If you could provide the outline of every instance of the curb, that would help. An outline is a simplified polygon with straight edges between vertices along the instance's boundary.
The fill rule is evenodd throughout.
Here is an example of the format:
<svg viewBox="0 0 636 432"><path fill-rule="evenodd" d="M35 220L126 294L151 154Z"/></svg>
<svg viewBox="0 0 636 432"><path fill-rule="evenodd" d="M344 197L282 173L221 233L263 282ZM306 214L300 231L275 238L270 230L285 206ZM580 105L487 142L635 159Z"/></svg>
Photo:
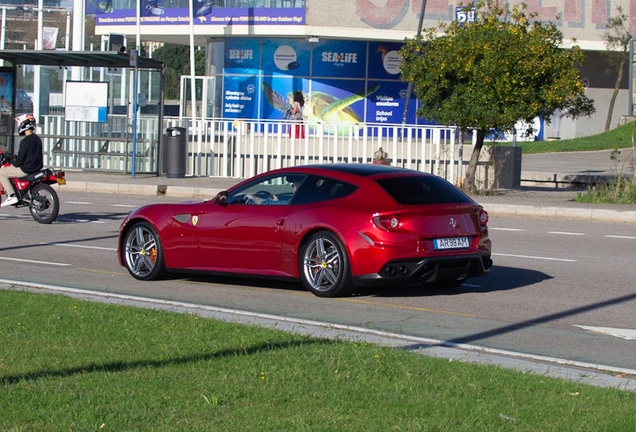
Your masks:
<svg viewBox="0 0 636 432"><path fill-rule="evenodd" d="M636 211L625 211L601 209L570 208L517 205L485 203L480 203L490 215L501 216L519 216L540 218L547 219L572 219L576 220L636 224Z"/></svg>

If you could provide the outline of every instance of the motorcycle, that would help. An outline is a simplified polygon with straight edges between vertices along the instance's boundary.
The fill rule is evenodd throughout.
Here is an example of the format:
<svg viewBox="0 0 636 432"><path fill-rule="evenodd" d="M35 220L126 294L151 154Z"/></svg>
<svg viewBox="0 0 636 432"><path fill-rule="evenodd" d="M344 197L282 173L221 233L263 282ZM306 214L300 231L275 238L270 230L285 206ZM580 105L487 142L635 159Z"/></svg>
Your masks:
<svg viewBox="0 0 636 432"><path fill-rule="evenodd" d="M50 185L55 184L64 185L66 182L64 171L59 171L47 168L40 171L21 178L12 178L10 179L15 190L15 194L18 199L17 203L13 205L16 208L28 206L31 214L35 221L42 224L50 224L57 218L60 205L58 196L56 192ZM10 164L12 159L10 156L3 154L0 150L0 168ZM0 185L0 193L3 193L2 188Z"/></svg>

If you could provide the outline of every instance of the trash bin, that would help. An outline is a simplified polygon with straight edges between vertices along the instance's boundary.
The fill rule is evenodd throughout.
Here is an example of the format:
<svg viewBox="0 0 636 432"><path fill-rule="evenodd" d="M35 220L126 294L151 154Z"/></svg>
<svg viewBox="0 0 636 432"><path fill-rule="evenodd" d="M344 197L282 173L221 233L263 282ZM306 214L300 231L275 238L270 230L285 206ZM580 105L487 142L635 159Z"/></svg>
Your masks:
<svg viewBox="0 0 636 432"><path fill-rule="evenodd" d="M181 127L174 127L172 128L168 128L165 141L164 158L164 171L167 178L184 178L186 172L187 140L186 129Z"/></svg>

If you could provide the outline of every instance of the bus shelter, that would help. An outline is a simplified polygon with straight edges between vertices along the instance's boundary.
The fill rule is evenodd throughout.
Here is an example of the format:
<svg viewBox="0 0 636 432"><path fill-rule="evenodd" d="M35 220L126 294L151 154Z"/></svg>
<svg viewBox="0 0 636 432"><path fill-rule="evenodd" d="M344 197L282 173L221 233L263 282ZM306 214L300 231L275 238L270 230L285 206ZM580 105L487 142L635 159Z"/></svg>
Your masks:
<svg viewBox="0 0 636 432"><path fill-rule="evenodd" d="M37 112L38 132L43 141L45 165L75 169L160 174L163 141L164 83L164 62L117 52L90 51L16 50L2 50L0 58L12 65L0 68L0 147L4 152L13 153L20 138L15 135L15 116L25 112ZM25 90L18 88L20 80L39 73L39 88L35 88L33 93L39 92L35 106L21 103Z"/></svg>

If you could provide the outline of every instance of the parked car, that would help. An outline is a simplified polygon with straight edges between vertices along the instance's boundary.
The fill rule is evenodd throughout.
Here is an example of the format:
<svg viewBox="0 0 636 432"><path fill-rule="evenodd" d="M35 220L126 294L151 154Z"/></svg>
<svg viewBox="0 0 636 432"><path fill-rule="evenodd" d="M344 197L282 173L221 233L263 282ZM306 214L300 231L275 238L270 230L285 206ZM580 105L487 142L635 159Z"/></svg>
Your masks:
<svg viewBox="0 0 636 432"><path fill-rule="evenodd" d="M16 113L33 113L33 103L31 98L24 90L18 89L16 91L16 101L15 103Z"/></svg>
<svg viewBox="0 0 636 432"><path fill-rule="evenodd" d="M141 207L130 214L121 224L118 245L118 259L134 278L141 280L160 279L167 270L188 273L201 272L299 279L314 295L326 297L351 295L356 288L378 284L392 285L417 282L427 287L459 287L467 278L487 274L492 265L490 241L487 228L488 216L485 210L460 190L440 177L416 171L382 165L360 164L325 164L293 167L271 171L244 181L208 201L177 204L154 204Z"/></svg>

